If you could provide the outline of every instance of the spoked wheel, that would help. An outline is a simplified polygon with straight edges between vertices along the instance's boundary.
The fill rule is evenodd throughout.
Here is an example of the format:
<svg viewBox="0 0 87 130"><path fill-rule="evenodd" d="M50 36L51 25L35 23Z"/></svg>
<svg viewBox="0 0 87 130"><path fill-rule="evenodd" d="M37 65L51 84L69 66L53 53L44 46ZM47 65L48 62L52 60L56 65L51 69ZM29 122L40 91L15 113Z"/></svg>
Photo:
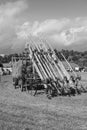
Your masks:
<svg viewBox="0 0 87 130"><path fill-rule="evenodd" d="M23 83L21 78L18 83L19 86L21 91L23 92Z"/></svg>
<svg viewBox="0 0 87 130"><path fill-rule="evenodd" d="M17 78L13 78L13 85L16 90L18 83L18 79Z"/></svg>
<svg viewBox="0 0 87 130"><path fill-rule="evenodd" d="M21 84L20 87L21 92L23 92L23 84Z"/></svg>
<svg viewBox="0 0 87 130"><path fill-rule="evenodd" d="M22 79L21 78L18 82L18 85L20 89L22 84Z"/></svg>
<svg viewBox="0 0 87 130"><path fill-rule="evenodd" d="M52 96L53 91L50 87L48 90L48 93L46 93L50 96Z"/></svg>
<svg viewBox="0 0 87 130"><path fill-rule="evenodd" d="M15 89L17 88L15 82L13 85Z"/></svg>
<svg viewBox="0 0 87 130"><path fill-rule="evenodd" d="M35 96L37 92L37 91L36 87L32 86L30 90L31 92L29 93L33 96Z"/></svg>
<svg viewBox="0 0 87 130"><path fill-rule="evenodd" d="M53 92L53 91L52 87L48 86L48 89L47 87L46 92L48 99L51 99Z"/></svg>

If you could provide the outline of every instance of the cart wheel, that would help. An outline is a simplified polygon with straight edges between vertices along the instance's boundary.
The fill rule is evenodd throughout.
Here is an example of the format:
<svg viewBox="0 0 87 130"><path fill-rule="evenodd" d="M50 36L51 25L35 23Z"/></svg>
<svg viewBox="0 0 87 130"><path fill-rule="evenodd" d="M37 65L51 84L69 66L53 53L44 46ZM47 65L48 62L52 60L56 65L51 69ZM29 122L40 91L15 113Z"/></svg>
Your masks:
<svg viewBox="0 0 87 130"><path fill-rule="evenodd" d="M48 87L46 91L46 92L48 99L51 99L52 97L53 91L51 87Z"/></svg>
<svg viewBox="0 0 87 130"><path fill-rule="evenodd" d="M23 92L23 85L21 81L20 88L21 92Z"/></svg>
<svg viewBox="0 0 87 130"><path fill-rule="evenodd" d="M37 89L33 87L31 89L31 95L34 96L36 95L37 91Z"/></svg>
<svg viewBox="0 0 87 130"><path fill-rule="evenodd" d="M19 86L21 91L23 92L23 82L21 78L18 82L18 86Z"/></svg>
<svg viewBox="0 0 87 130"><path fill-rule="evenodd" d="M48 90L48 95L52 95L53 91L51 88L49 89Z"/></svg>
<svg viewBox="0 0 87 130"><path fill-rule="evenodd" d="M23 85L22 83L20 87L21 91L22 93L23 91Z"/></svg>
<svg viewBox="0 0 87 130"><path fill-rule="evenodd" d="M21 88L22 83L22 79L21 78L18 82L18 86Z"/></svg>
<svg viewBox="0 0 87 130"><path fill-rule="evenodd" d="M13 85L15 89L17 88L15 82Z"/></svg>
<svg viewBox="0 0 87 130"><path fill-rule="evenodd" d="M13 78L13 84L15 89L18 87L16 87L18 84L18 79L17 78Z"/></svg>

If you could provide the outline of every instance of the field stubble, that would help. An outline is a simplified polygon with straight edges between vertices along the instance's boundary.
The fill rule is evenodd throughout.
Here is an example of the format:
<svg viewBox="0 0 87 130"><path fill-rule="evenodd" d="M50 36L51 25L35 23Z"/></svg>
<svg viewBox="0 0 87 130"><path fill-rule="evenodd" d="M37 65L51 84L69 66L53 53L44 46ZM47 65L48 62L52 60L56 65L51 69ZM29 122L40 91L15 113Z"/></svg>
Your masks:
<svg viewBox="0 0 87 130"><path fill-rule="evenodd" d="M0 84L0 130L87 130L87 93L70 97L56 97L49 101L45 95L46 94L40 95L36 95L38 96L34 97L30 95L26 92L23 92L23 93L18 89L15 90L12 84L12 80L11 76L4 76L3 78L2 76L2 81ZM80 73L80 74L82 77L82 82L86 87L87 83L87 73Z"/></svg>

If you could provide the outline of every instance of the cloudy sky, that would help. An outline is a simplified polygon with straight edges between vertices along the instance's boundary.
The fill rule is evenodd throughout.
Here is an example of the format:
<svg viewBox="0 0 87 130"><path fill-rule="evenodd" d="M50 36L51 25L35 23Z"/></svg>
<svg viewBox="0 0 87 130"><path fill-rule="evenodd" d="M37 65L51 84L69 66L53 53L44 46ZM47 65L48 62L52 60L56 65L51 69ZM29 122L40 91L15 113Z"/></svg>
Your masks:
<svg viewBox="0 0 87 130"><path fill-rule="evenodd" d="M83 50L87 50L86 42L87 40L87 0L0 0L0 53L8 53L14 50L19 50L19 48L23 47L24 44L27 38L27 36L31 35L35 37L44 37L53 44L53 46L60 48L68 48L72 49L72 48L81 50L82 46Z"/></svg>

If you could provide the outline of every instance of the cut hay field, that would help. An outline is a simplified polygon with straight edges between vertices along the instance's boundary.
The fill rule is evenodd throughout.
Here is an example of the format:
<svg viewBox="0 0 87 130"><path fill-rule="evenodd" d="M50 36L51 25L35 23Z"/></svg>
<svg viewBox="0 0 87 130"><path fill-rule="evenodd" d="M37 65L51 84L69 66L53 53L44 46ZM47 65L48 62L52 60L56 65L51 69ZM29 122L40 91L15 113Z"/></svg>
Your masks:
<svg viewBox="0 0 87 130"><path fill-rule="evenodd" d="M32 96L26 92L21 92L19 88L15 90L12 84L12 80L11 76L3 76L0 85L0 130L87 130L87 93L70 97L56 97L51 100L48 100L46 96L44 94L42 95L39 94L35 97ZM80 73L80 74L82 77L82 84L83 82L86 87L87 85L87 73Z"/></svg>

